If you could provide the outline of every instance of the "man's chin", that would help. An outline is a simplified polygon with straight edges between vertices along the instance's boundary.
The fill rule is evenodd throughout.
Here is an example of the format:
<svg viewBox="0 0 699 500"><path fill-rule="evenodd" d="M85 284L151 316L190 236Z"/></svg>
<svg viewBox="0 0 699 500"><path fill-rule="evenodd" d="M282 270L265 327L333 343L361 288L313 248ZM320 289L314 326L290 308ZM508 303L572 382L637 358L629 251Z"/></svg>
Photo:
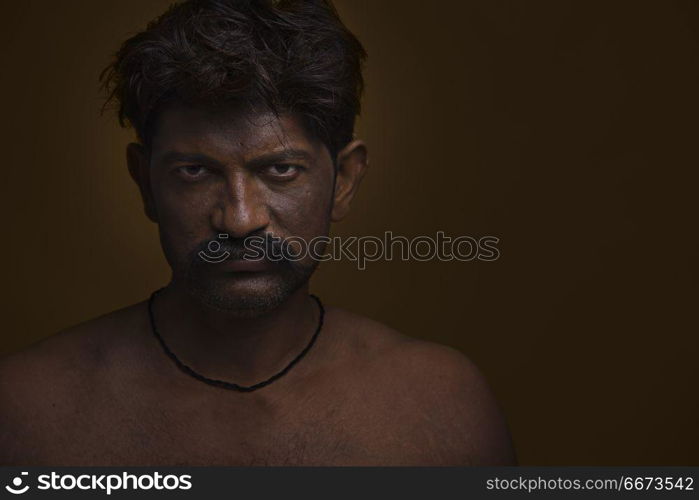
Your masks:
<svg viewBox="0 0 699 500"><path fill-rule="evenodd" d="M244 276L239 279L212 279L204 281L190 281L188 288L191 296L206 307L238 317L245 318L253 318L265 315L277 308L291 296L303 283L293 284L277 280L270 276Z"/></svg>

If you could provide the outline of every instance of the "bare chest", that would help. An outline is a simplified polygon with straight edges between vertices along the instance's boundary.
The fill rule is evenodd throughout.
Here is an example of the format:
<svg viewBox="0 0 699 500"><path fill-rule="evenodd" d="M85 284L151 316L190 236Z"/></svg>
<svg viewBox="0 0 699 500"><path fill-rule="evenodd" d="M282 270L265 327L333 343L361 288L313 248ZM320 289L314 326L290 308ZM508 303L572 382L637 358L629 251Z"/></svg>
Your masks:
<svg viewBox="0 0 699 500"><path fill-rule="evenodd" d="M271 421L264 416L243 419L232 413L228 419L210 418L203 416L184 417L174 416L160 420L142 419L125 424L120 431L122 445L118 447L118 455L132 457L138 462L150 462L168 464L252 466L281 465L310 465L339 464L359 459L367 452L365 436L354 427L350 428L332 416L321 414L315 415L299 415L280 421Z"/></svg>
<svg viewBox="0 0 699 500"><path fill-rule="evenodd" d="M236 401L218 404L209 402L205 405L176 405L172 401L144 400L132 401L130 405L107 405L104 409L82 419L72 440L74 451L86 461L95 464L167 465L285 466L315 465L365 465L387 463L393 447L380 437L389 435L378 417L352 401L325 397L288 407L279 407L241 398Z"/></svg>

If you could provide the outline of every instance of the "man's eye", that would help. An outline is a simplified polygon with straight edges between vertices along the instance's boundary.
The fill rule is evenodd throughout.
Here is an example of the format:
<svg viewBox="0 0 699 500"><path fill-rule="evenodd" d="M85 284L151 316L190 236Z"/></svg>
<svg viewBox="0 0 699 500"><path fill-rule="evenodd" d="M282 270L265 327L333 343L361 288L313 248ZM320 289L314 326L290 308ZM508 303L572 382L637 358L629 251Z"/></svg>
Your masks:
<svg viewBox="0 0 699 500"><path fill-rule="evenodd" d="M300 170L299 166L288 164L276 164L268 167L267 170L268 175L280 179L288 179L292 178L296 176Z"/></svg>
<svg viewBox="0 0 699 500"><path fill-rule="evenodd" d="M193 180L201 178L207 174L209 170L205 167L200 165L188 165L177 168L177 170L180 175L186 179Z"/></svg>

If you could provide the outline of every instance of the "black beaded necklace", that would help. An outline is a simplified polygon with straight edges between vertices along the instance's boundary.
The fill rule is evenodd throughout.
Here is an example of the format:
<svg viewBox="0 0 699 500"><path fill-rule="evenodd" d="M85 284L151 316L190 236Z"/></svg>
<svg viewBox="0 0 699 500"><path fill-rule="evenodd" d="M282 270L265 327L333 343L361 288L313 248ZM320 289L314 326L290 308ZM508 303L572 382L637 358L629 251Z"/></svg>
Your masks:
<svg viewBox="0 0 699 500"><path fill-rule="evenodd" d="M284 369L267 379L263 381L250 386L243 386L225 381L208 378L198 373L191 368L180 361L175 354L171 351L158 331L156 325L153 309L154 298L163 289L154 291L148 302L148 309L152 331L162 347L165 353L176 365L182 371L196 379L213 386L241 392L251 392L266 386L288 373L293 366L304 357L314 344L322 328L323 324L325 311L321 301L316 295L310 295L317 303L320 311L318 325L316 330L309 343Z"/></svg>

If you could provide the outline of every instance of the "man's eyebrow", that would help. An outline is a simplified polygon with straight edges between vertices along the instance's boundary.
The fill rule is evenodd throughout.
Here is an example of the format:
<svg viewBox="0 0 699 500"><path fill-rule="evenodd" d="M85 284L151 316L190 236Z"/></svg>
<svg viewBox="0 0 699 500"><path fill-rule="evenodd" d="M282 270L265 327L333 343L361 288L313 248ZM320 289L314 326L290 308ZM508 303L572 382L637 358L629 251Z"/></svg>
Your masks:
<svg viewBox="0 0 699 500"><path fill-rule="evenodd" d="M284 149L284 150L268 153L257 156L246 162L247 166L254 168L292 160L301 160L309 162L313 161L313 156L308 152L302 149ZM188 153L176 151L168 151L156 157L156 161L163 164L169 164L177 162L222 165L220 161L202 153Z"/></svg>
<svg viewBox="0 0 699 500"><path fill-rule="evenodd" d="M220 165L219 161L212 158L207 155L199 153L187 153L176 151L168 151L155 158L160 163L165 164L169 164L177 162L181 162L203 164L213 164Z"/></svg>
<svg viewBox="0 0 699 500"><path fill-rule="evenodd" d="M258 167L270 165L287 161L300 160L310 162L313 160L313 156L308 152L302 149L285 149L283 150L264 154L257 156L246 162L247 166L252 167Z"/></svg>

